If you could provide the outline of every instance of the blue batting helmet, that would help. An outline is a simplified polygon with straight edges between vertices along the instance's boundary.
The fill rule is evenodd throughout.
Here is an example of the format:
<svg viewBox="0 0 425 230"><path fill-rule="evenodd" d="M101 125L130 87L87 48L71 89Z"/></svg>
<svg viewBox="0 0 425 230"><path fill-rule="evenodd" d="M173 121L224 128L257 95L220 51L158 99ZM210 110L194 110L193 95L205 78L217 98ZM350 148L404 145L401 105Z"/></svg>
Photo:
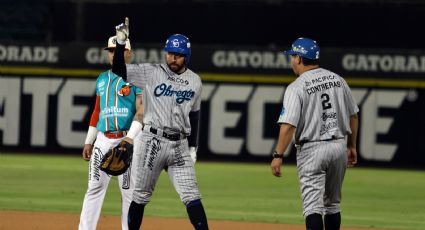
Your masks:
<svg viewBox="0 0 425 230"><path fill-rule="evenodd" d="M165 44L164 50L168 52L176 53L181 54L185 56L185 63L188 64L190 59L191 53L191 45L189 40L186 36L179 34L175 34L170 36L167 40Z"/></svg>
<svg viewBox="0 0 425 230"><path fill-rule="evenodd" d="M285 54L290 55L296 55L309 59L314 60L318 60L319 58L320 53L320 49L316 41L313 40L308 38L297 38L292 44L292 46L290 50L284 51Z"/></svg>

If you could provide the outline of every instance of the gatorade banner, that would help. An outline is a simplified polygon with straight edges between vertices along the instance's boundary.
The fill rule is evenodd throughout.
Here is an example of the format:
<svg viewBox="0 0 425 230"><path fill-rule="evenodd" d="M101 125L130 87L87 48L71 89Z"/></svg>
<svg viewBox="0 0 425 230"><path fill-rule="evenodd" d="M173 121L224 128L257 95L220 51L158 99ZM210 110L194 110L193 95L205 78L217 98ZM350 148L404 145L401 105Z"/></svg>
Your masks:
<svg viewBox="0 0 425 230"><path fill-rule="evenodd" d="M351 77L397 78L406 79L425 79L425 51L415 50L387 50L355 49L345 50L322 47L321 52L320 65L325 68L331 69L342 76ZM260 47L234 47L230 48L223 46L200 46L193 46L190 67L197 72L274 75L287 74L292 75L289 57L281 54L287 47L268 49ZM101 70L110 66L107 57L107 53L100 44L84 44L80 45L70 44L51 45L7 44L0 42L0 57L1 67L0 71L4 73L6 67L35 66L40 66L56 68L93 69ZM156 44L143 45L133 44L133 63L156 63L163 62L164 53L162 44Z"/></svg>

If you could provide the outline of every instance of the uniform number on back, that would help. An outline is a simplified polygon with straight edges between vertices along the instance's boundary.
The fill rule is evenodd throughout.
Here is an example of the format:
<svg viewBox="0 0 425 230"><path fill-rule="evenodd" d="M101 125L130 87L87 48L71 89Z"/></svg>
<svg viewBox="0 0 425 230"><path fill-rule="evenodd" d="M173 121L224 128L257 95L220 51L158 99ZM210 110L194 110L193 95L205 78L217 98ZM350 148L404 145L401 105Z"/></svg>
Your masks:
<svg viewBox="0 0 425 230"><path fill-rule="evenodd" d="M329 103L330 98L328 94L325 93L321 95L322 102L322 106L323 110L326 110L332 108L332 106L330 102Z"/></svg>

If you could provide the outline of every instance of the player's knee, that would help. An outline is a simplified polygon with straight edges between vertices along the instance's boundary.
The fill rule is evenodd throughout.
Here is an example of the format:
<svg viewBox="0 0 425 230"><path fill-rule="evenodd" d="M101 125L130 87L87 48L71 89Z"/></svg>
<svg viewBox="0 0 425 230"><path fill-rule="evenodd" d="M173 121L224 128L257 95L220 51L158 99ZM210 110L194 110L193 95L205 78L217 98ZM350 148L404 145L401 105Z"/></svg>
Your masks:
<svg viewBox="0 0 425 230"><path fill-rule="evenodd" d="M340 206L339 204L335 204L333 205L325 206L325 214L327 215L331 215L337 213L341 212L340 211Z"/></svg>
<svg viewBox="0 0 425 230"><path fill-rule="evenodd" d="M340 211L340 199L327 199L329 200L325 200L324 205L325 210L325 214L331 214L336 213Z"/></svg>
<svg viewBox="0 0 425 230"><path fill-rule="evenodd" d="M179 192L179 195L183 204L187 206L187 204L188 204L193 201L199 200L201 199L201 195L199 191L196 186L193 186L192 189L185 192Z"/></svg>
<svg viewBox="0 0 425 230"><path fill-rule="evenodd" d="M121 196L123 200L127 201L131 201L133 197L133 190L131 189L122 189L121 192Z"/></svg>
<svg viewBox="0 0 425 230"><path fill-rule="evenodd" d="M193 196L185 196L181 197L181 199L184 205L187 206L191 203L194 203L192 202L196 203L198 201L200 201L201 197L199 196L195 196L191 195Z"/></svg>
<svg viewBox="0 0 425 230"><path fill-rule="evenodd" d="M149 203L152 195L152 193L146 192L134 192L133 195L133 201L139 204L141 204L145 205Z"/></svg>
<svg viewBox="0 0 425 230"><path fill-rule="evenodd" d="M90 183L88 187L87 192L89 194L98 194L106 191L108 186L103 183Z"/></svg>

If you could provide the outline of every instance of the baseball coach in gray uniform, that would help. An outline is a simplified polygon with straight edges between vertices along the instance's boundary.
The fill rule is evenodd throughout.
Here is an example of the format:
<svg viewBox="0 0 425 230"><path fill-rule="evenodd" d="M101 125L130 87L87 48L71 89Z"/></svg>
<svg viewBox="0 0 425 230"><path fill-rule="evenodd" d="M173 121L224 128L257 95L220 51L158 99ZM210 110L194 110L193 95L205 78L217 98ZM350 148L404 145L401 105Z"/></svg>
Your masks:
<svg viewBox="0 0 425 230"><path fill-rule="evenodd" d="M194 166L196 159L196 152L198 144L199 120L200 115L202 83L199 76L187 68L191 54L191 45L189 40L186 36L179 34L172 35L167 39L164 49L166 53L166 64L129 64L125 65L123 56L125 43L129 33L129 22L127 17L124 23L116 27L117 41L113 63L113 71L124 72L122 78L143 90L142 94L144 110L143 131L133 142L141 142L141 161L138 166L136 184L133 194L133 199L129 208L128 221L129 229L139 229L141 225L145 206L149 201L161 171L166 168L170 179L184 204L191 222L195 229L203 230L208 228L207 220L197 183ZM132 143L132 139L127 142Z"/></svg>
<svg viewBox="0 0 425 230"><path fill-rule="evenodd" d="M319 67L318 61L320 53L320 49L316 41L306 38L299 38L292 43L292 48L284 53L290 55L292 68L298 78L286 88L283 100L283 107L279 117L280 131L278 141L271 164L272 174L280 178L283 154L294 137L297 150L297 168L300 185L304 216L306 223L306 228L310 230L322 230L324 225L326 230L340 229L341 220L340 208L341 190L346 168L354 165L357 161L356 143L358 126L358 120L357 113L359 109L345 80L338 75L328 70ZM324 213L324 224L322 217Z"/></svg>

